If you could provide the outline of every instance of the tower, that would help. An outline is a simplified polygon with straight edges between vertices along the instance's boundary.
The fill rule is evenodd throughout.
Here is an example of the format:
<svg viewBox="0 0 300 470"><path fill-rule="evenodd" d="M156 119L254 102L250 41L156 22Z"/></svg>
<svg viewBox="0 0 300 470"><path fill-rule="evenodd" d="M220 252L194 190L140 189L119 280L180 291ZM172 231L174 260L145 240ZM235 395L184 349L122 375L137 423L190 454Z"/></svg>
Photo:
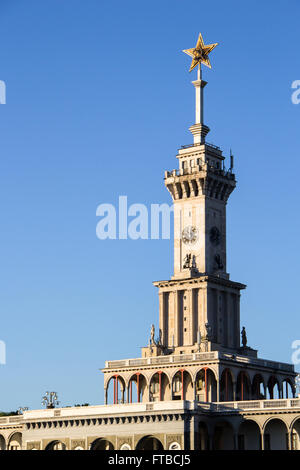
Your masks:
<svg viewBox="0 0 300 470"><path fill-rule="evenodd" d="M205 141L209 129L204 123L204 88L207 83L202 79L201 62L210 67L208 55L217 44L205 46L200 33L196 48L183 51L193 57L191 69L198 68L196 80L192 82L195 88L195 124L190 127L194 143L180 148L177 157L180 169L165 172L165 185L171 195L174 205L174 274L171 280L153 283L159 288L159 327L161 331L162 345L166 350L181 354L198 351L225 350L236 352L240 349L240 290L246 288L243 284L231 281L226 270L226 206L230 195L235 188L236 181L232 166L232 157L230 169L226 170L224 162L225 158L220 148Z"/></svg>

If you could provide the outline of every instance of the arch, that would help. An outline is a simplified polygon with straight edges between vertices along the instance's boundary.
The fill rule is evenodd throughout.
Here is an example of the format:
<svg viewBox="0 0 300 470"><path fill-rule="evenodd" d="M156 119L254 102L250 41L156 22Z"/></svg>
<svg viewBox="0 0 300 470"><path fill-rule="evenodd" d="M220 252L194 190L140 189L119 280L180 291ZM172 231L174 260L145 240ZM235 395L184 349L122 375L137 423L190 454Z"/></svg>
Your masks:
<svg viewBox="0 0 300 470"><path fill-rule="evenodd" d="M94 451L103 450L114 450L114 445L108 440L104 438L96 438L91 444L90 450Z"/></svg>
<svg viewBox="0 0 300 470"><path fill-rule="evenodd" d="M288 432L286 424L282 420L278 418L271 418L264 424L264 450L288 450Z"/></svg>
<svg viewBox="0 0 300 470"><path fill-rule="evenodd" d="M175 400L190 400L190 401L194 400L194 393L192 377L188 371L184 369L179 369L181 370L176 371L172 378L172 399Z"/></svg>
<svg viewBox="0 0 300 470"><path fill-rule="evenodd" d="M241 423L239 428L238 435L238 450L261 450L261 431L259 425L255 421L251 420L246 420Z"/></svg>
<svg viewBox="0 0 300 470"><path fill-rule="evenodd" d="M171 388L169 378L166 373L162 372L163 371L158 371L152 375L150 382L149 389L149 401L164 401L171 400Z"/></svg>
<svg viewBox="0 0 300 470"><path fill-rule="evenodd" d="M234 435L234 431L232 426L229 422L225 421L221 421L221 422L216 423L214 431L213 442L214 450L235 450Z"/></svg>
<svg viewBox="0 0 300 470"><path fill-rule="evenodd" d="M249 400L250 398L251 384L249 376L243 369L242 371L240 371L237 378L236 387L236 400L239 401Z"/></svg>
<svg viewBox="0 0 300 470"><path fill-rule="evenodd" d="M128 400L127 398L128 403L141 402L148 402L148 395L147 397L148 387L146 377L142 374L138 372L131 376L128 382L127 395L128 393Z"/></svg>
<svg viewBox="0 0 300 470"><path fill-rule="evenodd" d="M294 384L292 380L288 378L287 378L283 380L282 385L282 398L288 399L289 398L293 398L294 396Z"/></svg>
<svg viewBox="0 0 300 470"><path fill-rule="evenodd" d="M123 377L121 375L115 374L108 379L106 390L106 404L112 404L125 403L125 381Z"/></svg>
<svg viewBox="0 0 300 470"><path fill-rule="evenodd" d="M45 450L66 450L66 445L62 442L58 440L54 440L56 441L52 441L46 446Z"/></svg>
<svg viewBox="0 0 300 470"><path fill-rule="evenodd" d="M268 398L271 399L279 399L281 396L281 392L280 394L281 389L279 381L273 374L272 376L270 376L267 384Z"/></svg>
<svg viewBox="0 0 300 470"><path fill-rule="evenodd" d="M257 400L265 400L266 398L266 387L264 379L262 375L258 373L254 375L251 388L252 399Z"/></svg>
<svg viewBox="0 0 300 470"><path fill-rule="evenodd" d="M212 369L206 367L201 369L197 372L195 382L196 400L203 402L212 402L217 401L217 383L215 375Z"/></svg>
<svg viewBox="0 0 300 470"><path fill-rule="evenodd" d="M231 401L234 400L234 378L232 372L229 368L225 368L227 369L224 369L221 376L220 385L220 401L225 402Z"/></svg>
<svg viewBox="0 0 300 470"><path fill-rule="evenodd" d="M297 418L293 423L291 427L291 449L294 450L300 450L300 418Z"/></svg>
<svg viewBox="0 0 300 470"><path fill-rule="evenodd" d="M164 450L164 449L163 445L159 439L153 436L146 436L142 438L141 438L137 444L136 446L136 450Z"/></svg>
<svg viewBox="0 0 300 470"><path fill-rule="evenodd" d="M8 446L8 450L21 450L22 448L22 434L19 432L15 432L9 437Z"/></svg>

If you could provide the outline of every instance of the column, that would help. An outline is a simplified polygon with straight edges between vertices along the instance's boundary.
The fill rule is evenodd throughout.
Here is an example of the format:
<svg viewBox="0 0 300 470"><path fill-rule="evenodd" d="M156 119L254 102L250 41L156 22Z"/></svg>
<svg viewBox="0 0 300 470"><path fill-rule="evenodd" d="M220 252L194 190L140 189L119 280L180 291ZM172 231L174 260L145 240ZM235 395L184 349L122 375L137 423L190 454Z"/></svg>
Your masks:
<svg viewBox="0 0 300 470"><path fill-rule="evenodd" d="M179 291L175 290L177 291L174 291L174 345L177 346L179 345L179 333L178 328L179 330L179 298L178 300L179 295Z"/></svg>
<svg viewBox="0 0 300 470"><path fill-rule="evenodd" d="M262 432L260 433L261 443L261 450L264 450L264 433Z"/></svg>
<svg viewBox="0 0 300 470"><path fill-rule="evenodd" d="M234 340L234 313L232 310L230 300L230 293L226 291L226 301L227 321L227 345L230 349L235 347Z"/></svg>
<svg viewBox="0 0 300 470"><path fill-rule="evenodd" d="M140 402L140 373L136 373L137 377L137 400L139 404Z"/></svg>
<svg viewBox="0 0 300 470"><path fill-rule="evenodd" d="M236 381L233 381L233 401L236 401Z"/></svg>
<svg viewBox="0 0 300 470"><path fill-rule="evenodd" d="M195 290L191 289L188 291L189 295L189 320L188 324L189 332L189 342L190 344L194 344L197 339L194 338L195 326L195 321L194 310L195 308L193 294L194 296L194 291Z"/></svg>
<svg viewBox="0 0 300 470"><path fill-rule="evenodd" d="M158 372L159 376L159 400L162 401L162 381L161 377L162 371L160 371Z"/></svg>
<svg viewBox="0 0 300 470"><path fill-rule="evenodd" d="M208 375L207 373L207 369L206 367L204 368L205 374L205 402L208 402L208 386L207 379Z"/></svg>

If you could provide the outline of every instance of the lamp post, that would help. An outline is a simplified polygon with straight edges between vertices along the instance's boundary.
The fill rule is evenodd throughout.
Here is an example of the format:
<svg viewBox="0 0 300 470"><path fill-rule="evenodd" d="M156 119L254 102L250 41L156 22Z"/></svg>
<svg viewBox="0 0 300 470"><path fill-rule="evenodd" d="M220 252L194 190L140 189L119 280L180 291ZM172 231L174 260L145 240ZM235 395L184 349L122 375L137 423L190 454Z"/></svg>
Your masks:
<svg viewBox="0 0 300 470"><path fill-rule="evenodd" d="M53 391L51 392L47 391L45 395L42 399L42 405L46 406L47 409L51 409L56 407L55 406L59 404L57 393Z"/></svg>

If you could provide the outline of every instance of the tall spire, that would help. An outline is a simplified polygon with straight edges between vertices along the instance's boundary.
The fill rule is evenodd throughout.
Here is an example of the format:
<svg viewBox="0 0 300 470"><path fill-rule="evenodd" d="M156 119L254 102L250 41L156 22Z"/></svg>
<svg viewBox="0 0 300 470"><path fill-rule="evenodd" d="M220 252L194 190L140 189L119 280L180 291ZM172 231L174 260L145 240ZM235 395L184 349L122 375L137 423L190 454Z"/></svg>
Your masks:
<svg viewBox="0 0 300 470"><path fill-rule="evenodd" d="M184 50L182 51L193 58L190 68L190 72L196 67L198 66L197 75L197 80L192 82L195 87L196 96L195 109L195 124L189 128L194 137L194 144L201 144L205 143L205 138L210 129L204 124L204 95L203 90L207 83L206 81L202 80L202 76L201 63L205 64L207 67L211 68L209 57L209 53L219 44L217 43L205 45L201 34L200 32L197 43L195 48Z"/></svg>

